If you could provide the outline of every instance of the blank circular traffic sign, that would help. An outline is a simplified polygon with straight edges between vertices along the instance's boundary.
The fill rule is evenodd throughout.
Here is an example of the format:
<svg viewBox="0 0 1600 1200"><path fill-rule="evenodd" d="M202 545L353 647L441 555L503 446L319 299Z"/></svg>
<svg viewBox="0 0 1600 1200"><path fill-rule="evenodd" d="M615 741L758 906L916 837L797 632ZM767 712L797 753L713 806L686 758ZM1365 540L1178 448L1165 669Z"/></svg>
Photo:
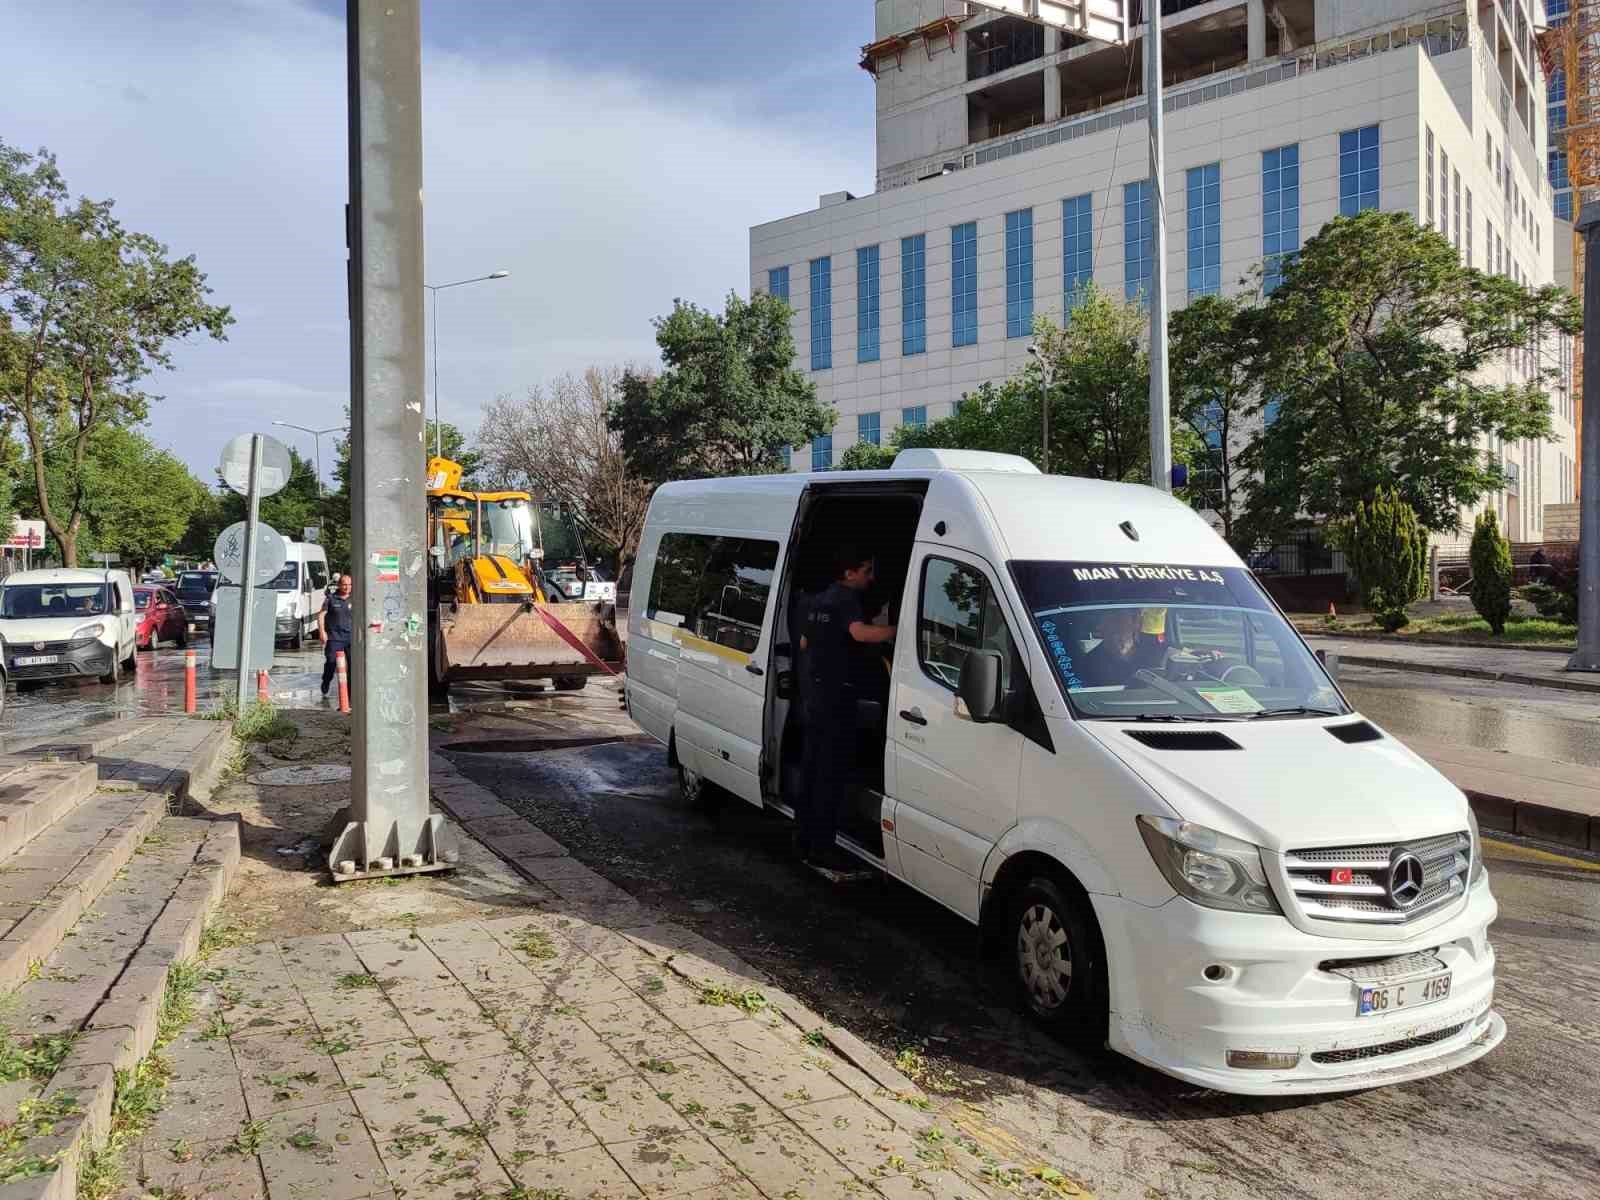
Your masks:
<svg viewBox="0 0 1600 1200"><path fill-rule="evenodd" d="M287 544L284 538L268 525L258 522L256 529L256 553L253 586L268 584L283 568L287 560ZM242 583L244 572L246 526L244 522L237 522L222 531L214 545L213 560L225 578L231 583L237 585Z"/></svg>
<svg viewBox="0 0 1600 1200"><path fill-rule="evenodd" d="M270 436L261 435L263 440L260 474L260 496L266 497L276 494L288 483L291 471L291 461L288 449L282 442ZM242 434L231 439L223 449L219 464L219 470L225 483L238 494L248 496L252 434Z"/></svg>

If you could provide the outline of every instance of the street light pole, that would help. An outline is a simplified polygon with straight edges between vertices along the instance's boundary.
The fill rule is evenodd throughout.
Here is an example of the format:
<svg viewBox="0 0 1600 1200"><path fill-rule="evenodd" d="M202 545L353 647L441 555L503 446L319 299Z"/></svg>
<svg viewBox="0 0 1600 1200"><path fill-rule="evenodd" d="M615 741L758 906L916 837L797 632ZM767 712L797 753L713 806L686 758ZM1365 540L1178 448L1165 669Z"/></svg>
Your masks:
<svg viewBox="0 0 1600 1200"><path fill-rule="evenodd" d="M1166 238L1163 93L1160 1L1147 0L1144 6L1147 23L1145 41L1146 77L1152 214L1152 273L1150 294L1149 415L1150 422L1151 480L1153 486L1170 493L1172 484L1168 382L1167 300L1165 261Z"/></svg>
<svg viewBox="0 0 1600 1200"><path fill-rule="evenodd" d="M316 461L318 500L324 499L323 482L320 454L320 437L326 434L348 430L349 426L337 426L319 430L280 420L273 420L274 425L293 429L310 434L314 437Z"/></svg>
<svg viewBox="0 0 1600 1200"><path fill-rule="evenodd" d="M1035 359L1039 366L1041 377L1042 445L1042 473L1049 474L1050 442L1049 411L1051 378L1044 359L1035 344L1029 344L1026 352Z"/></svg>
<svg viewBox="0 0 1600 1200"><path fill-rule="evenodd" d="M507 270L500 269L486 275L439 285L423 285L431 294L432 320L432 341L435 438L434 457L442 456L442 425L440 415L438 376L439 363L438 352L438 337L437 300L439 291L474 283L505 278L511 273Z"/></svg>
<svg viewBox="0 0 1600 1200"><path fill-rule="evenodd" d="M1583 236L1584 270L1584 296L1582 427L1578 434L1580 442L1578 627L1576 653L1570 657L1566 670L1600 672L1600 201L1589 201L1582 206L1575 230Z"/></svg>

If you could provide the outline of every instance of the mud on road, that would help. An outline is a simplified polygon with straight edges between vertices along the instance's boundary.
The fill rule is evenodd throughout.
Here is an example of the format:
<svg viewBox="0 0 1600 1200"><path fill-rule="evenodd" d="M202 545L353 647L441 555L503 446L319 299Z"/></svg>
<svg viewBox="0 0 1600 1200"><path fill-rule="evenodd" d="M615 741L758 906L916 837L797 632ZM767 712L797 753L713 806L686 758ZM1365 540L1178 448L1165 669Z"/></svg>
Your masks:
<svg viewBox="0 0 1600 1200"><path fill-rule="evenodd" d="M946 1101L940 1106L992 1146L1013 1147L1017 1161L1037 1157L1106 1198L1361 1197L1365 1200L1438 1196L1469 1189L1479 1197L1586 1197L1600 1194L1600 1092L1593 1066L1600 1043L1595 1017L1600 989L1600 874L1544 861L1489 861L1505 919L1494 940L1501 957L1498 1003L1512 1030L1504 1046L1472 1067L1441 1077L1350 1096L1285 1100L1237 1099L1183 1085L1113 1054L1080 1054L1033 1029L1014 1007L1005 963L982 958L974 929L899 883L832 886L792 861L789 823L733 800L714 813L685 806L658 744L624 738L636 734L607 694L520 701L519 713L434 719L434 743L464 772L563 842L574 856L639 898L742 956L828 1018L872 1043ZM493 753L493 738L517 738L515 752ZM593 734L598 744L559 745Z"/></svg>

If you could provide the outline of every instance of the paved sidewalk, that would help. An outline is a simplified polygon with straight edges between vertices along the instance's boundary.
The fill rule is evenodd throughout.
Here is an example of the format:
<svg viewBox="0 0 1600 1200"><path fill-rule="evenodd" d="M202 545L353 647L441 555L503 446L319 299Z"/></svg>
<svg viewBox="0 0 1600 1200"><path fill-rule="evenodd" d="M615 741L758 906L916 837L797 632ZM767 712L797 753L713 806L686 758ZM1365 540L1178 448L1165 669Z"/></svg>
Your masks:
<svg viewBox="0 0 1600 1200"><path fill-rule="evenodd" d="M1468 795L1482 828L1600 852L1600 769L1520 755L1484 750L1427 738L1411 737L1405 742Z"/></svg>
<svg viewBox="0 0 1600 1200"><path fill-rule="evenodd" d="M1336 654L1343 663L1416 672L1461 676L1600 694L1600 673L1568 672L1563 670L1569 655L1561 652L1493 647L1458 647L1421 644L1404 644L1373 638L1308 635L1306 639L1313 649Z"/></svg>
<svg viewBox="0 0 1600 1200"><path fill-rule="evenodd" d="M318 904L358 917L378 900L408 922L405 926L263 940L216 951L203 962L208 982L199 1019L166 1051L174 1073L164 1108L131 1153L125 1200L181 1195L186 1200L386 1200L418 1196L466 1200L613 1200L647 1196L782 1200L1087 1195L1049 1167L1017 1159L930 1111L930 1099L871 1048L812 1013L716 944L674 923L571 858L559 844L434 756L433 797L470 838L496 851L525 881L517 895L483 889L469 873L340 886ZM441 891L473 916L426 923Z"/></svg>

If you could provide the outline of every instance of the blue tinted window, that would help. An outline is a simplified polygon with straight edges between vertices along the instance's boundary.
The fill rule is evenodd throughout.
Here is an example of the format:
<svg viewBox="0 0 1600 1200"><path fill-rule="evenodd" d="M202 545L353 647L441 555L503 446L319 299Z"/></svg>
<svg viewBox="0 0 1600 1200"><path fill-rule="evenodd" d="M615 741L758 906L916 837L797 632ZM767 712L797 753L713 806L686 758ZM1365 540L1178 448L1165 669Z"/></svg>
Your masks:
<svg viewBox="0 0 1600 1200"><path fill-rule="evenodd" d="M1341 133L1339 162L1340 182L1340 214L1348 216L1365 209L1378 207L1380 153L1379 142L1379 127L1375 125Z"/></svg>
<svg viewBox="0 0 1600 1200"><path fill-rule="evenodd" d="M902 354L908 356L926 351L926 239L923 233L901 239L902 325Z"/></svg>
<svg viewBox="0 0 1600 1200"><path fill-rule="evenodd" d="M1093 270L1092 213L1092 196L1086 194L1063 200L1063 305L1064 311L1070 311L1085 286L1092 280Z"/></svg>
<svg viewBox="0 0 1600 1200"><path fill-rule="evenodd" d="M787 471L792 468L792 447L787 445L780 448L780 453L784 469Z"/></svg>
<svg viewBox="0 0 1600 1200"><path fill-rule="evenodd" d="M879 357L880 329L879 246L860 247L857 251L858 326L858 362L878 361Z"/></svg>
<svg viewBox="0 0 1600 1200"><path fill-rule="evenodd" d="M977 292L976 222L969 222L952 227L952 345L957 346L975 344L977 340Z"/></svg>
<svg viewBox="0 0 1600 1200"><path fill-rule="evenodd" d="M1298 144L1265 151L1262 156L1263 242L1263 288L1269 295L1281 282L1285 261L1299 249L1299 179ZM1430 167L1429 184L1431 198L1432 176Z"/></svg>
<svg viewBox="0 0 1600 1200"><path fill-rule="evenodd" d="M1124 255L1125 297L1131 301L1148 292L1151 277L1153 248L1152 238L1153 228L1152 188L1149 180L1124 184Z"/></svg>
<svg viewBox="0 0 1600 1200"><path fill-rule="evenodd" d="M831 259L826 257L810 261L810 305L811 367L813 371L831 368Z"/></svg>
<svg viewBox="0 0 1600 1200"><path fill-rule="evenodd" d="M832 434L826 434L813 439L811 446L811 467L813 471L830 470L833 464L832 453Z"/></svg>
<svg viewBox="0 0 1600 1200"><path fill-rule="evenodd" d="M1548 170L1551 187L1557 190L1565 189L1570 187L1570 183L1567 152L1563 150L1550 150L1548 154Z"/></svg>
<svg viewBox="0 0 1600 1200"><path fill-rule="evenodd" d="M1007 213L1005 218L1006 250L1007 337L1025 337L1031 333L1033 313L1033 233L1032 208Z"/></svg>
<svg viewBox="0 0 1600 1200"><path fill-rule="evenodd" d="M857 441L869 443L876 446L881 444L880 437L880 414L876 412L859 414L857 422Z"/></svg>
<svg viewBox="0 0 1600 1200"><path fill-rule="evenodd" d="M1556 193L1553 199L1554 215L1570 222L1573 218L1573 197L1570 191Z"/></svg>
<svg viewBox="0 0 1600 1200"><path fill-rule="evenodd" d="M914 406L901 409L901 425L920 429L926 427L927 421L926 406Z"/></svg>
<svg viewBox="0 0 1600 1200"><path fill-rule="evenodd" d="M784 266L769 269L768 290L770 294L787 302L790 298L789 266Z"/></svg>
<svg viewBox="0 0 1600 1200"><path fill-rule="evenodd" d="M1216 295L1220 290L1220 165L1213 163L1188 170L1186 178L1188 231L1187 236L1187 288L1190 299L1203 295Z"/></svg>

